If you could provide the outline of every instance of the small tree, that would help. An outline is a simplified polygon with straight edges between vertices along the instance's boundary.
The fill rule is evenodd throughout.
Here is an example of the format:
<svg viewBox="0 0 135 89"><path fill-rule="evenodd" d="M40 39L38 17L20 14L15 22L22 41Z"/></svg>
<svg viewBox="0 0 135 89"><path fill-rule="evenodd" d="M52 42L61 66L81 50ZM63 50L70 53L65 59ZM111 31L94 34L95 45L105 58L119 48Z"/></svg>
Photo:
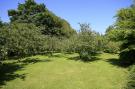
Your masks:
<svg viewBox="0 0 135 89"><path fill-rule="evenodd" d="M80 59L81 57L84 61L88 61L92 59L93 58L91 58L93 54L97 54L96 53L99 49L98 50L99 45L98 47L99 41L97 38L98 34L96 32L92 31L89 25L90 24L80 24L80 30L82 30L78 33L79 37L78 40L80 40L77 46L78 52L80 55Z"/></svg>

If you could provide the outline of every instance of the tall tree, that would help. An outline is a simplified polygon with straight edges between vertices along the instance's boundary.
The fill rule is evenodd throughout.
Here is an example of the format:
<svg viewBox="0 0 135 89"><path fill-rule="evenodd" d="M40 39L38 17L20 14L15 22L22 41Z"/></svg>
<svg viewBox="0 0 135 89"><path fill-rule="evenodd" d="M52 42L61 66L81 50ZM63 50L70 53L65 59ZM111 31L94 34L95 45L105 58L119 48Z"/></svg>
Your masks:
<svg viewBox="0 0 135 89"><path fill-rule="evenodd" d="M19 3L17 10L9 10L8 13L9 17L10 15L11 22L28 23L33 23L37 26L41 28L43 34L47 35L56 36L63 36L68 37L76 32L71 28L71 27L69 23L65 20L60 18L61 17L56 16L55 14L48 10L44 4L38 4L33 0L26 0L25 3L21 4Z"/></svg>
<svg viewBox="0 0 135 89"><path fill-rule="evenodd" d="M110 31L108 34L110 38L115 38L115 41L121 41L122 43L120 49L121 51L120 56L121 62L125 63L126 64L131 64L135 63L135 59L134 61L135 57L135 10L134 3L133 5L127 8L123 8L118 11L116 17L116 21L114 30Z"/></svg>

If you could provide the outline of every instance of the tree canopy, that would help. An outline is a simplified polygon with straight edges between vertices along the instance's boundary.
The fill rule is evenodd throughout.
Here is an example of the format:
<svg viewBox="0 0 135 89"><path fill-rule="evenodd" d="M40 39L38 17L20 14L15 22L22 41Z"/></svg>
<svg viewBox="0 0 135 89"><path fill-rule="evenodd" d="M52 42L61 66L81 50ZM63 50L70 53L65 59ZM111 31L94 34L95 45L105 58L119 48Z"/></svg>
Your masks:
<svg viewBox="0 0 135 89"><path fill-rule="evenodd" d="M116 15L116 22L113 28L113 29L106 33L107 36L110 40L117 41L121 42L120 49L121 53L120 54L121 63L122 62L126 64L131 64L135 63L135 60L134 62L135 54L134 56L135 52L135 8L133 3L131 6L127 8L123 8L118 11Z"/></svg>
<svg viewBox="0 0 135 89"><path fill-rule="evenodd" d="M24 4L19 3L18 6L17 10L13 10L13 9L8 11L8 14L10 17L11 22L26 23L32 23L41 28L42 29L42 33L46 35L55 36L60 36L69 37L75 33L76 33L75 30L73 30L69 23L65 20L60 18L61 17L56 16L55 14L48 10L44 4L38 4L33 0L26 0Z"/></svg>

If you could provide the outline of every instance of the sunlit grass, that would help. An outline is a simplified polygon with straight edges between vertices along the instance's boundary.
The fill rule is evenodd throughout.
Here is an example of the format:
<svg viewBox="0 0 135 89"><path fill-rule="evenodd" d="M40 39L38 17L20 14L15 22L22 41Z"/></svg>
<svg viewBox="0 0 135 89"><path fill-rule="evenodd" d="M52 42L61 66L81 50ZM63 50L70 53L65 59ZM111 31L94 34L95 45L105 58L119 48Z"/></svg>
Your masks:
<svg viewBox="0 0 135 89"><path fill-rule="evenodd" d="M5 85L2 86L1 89L122 89L123 86L125 86L126 80L128 73L127 69L113 64L111 61L108 60L112 59L117 60L118 56L117 55L105 54L106 53L99 55L96 56L100 59L90 62L84 62L80 60L74 60L75 56L77 59L78 54L63 54L57 53L59 54L55 54L53 57L43 56L39 55L28 58L27 59L27 60L31 60L34 59L35 61L25 61L26 59L26 57L22 63L26 63L26 65L23 65L23 68L19 70L15 71L15 74L19 74L20 75L24 74L24 77L22 78L19 77L12 80L6 82ZM41 61L36 61L38 60L40 60Z"/></svg>

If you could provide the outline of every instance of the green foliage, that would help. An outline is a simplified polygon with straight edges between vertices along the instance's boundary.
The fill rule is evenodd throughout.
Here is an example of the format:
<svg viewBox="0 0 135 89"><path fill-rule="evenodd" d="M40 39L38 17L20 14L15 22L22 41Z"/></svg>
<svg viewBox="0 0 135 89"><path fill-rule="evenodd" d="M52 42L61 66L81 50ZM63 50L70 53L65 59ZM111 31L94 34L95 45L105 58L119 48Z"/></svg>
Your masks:
<svg viewBox="0 0 135 89"><path fill-rule="evenodd" d="M130 30L132 31L127 31L124 37L123 44L121 46L121 50L128 48L129 49L134 49L135 47L135 30Z"/></svg>
<svg viewBox="0 0 135 89"><path fill-rule="evenodd" d="M19 3L17 10L13 10L13 9L8 11L8 15L9 15L12 22L16 21L22 23L28 23L32 22L33 16L34 16L39 13L45 12L46 8L44 4L38 4L33 0L26 0L24 4L21 4Z"/></svg>
<svg viewBox="0 0 135 89"><path fill-rule="evenodd" d="M79 53L81 60L86 61L91 61L92 59L92 58L91 54L86 51L82 51Z"/></svg>
<svg viewBox="0 0 135 89"><path fill-rule="evenodd" d="M135 63L135 49L124 49L126 50L122 50L120 54L120 59L121 63L127 65L131 65Z"/></svg>
<svg viewBox="0 0 135 89"><path fill-rule="evenodd" d="M48 10L44 4L38 4L33 0L26 0L24 4L19 4L17 10L9 10L8 13L9 17L10 15L11 22L28 23L32 23L41 28L42 28L42 33L46 35L55 36L59 36L70 37L71 35L76 33L75 30L72 29L70 25L66 20L62 19L54 14L52 12Z"/></svg>
<svg viewBox="0 0 135 89"><path fill-rule="evenodd" d="M65 52L72 53L77 52L77 46L79 42L78 35L77 33L76 35L74 35L67 39L68 38L63 38L60 40L60 44L59 44L61 51L61 52Z"/></svg>
<svg viewBox="0 0 135 89"><path fill-rule="evenodd" d="M106 30L105 34L106 32L106 34L111 31L114 30L114 26L109 26Z"/></svg>
<svg viewBox="0 0 135 89"><path fill-rule="evenodd" d="M65 37L69 37L76 33L75 30L72 29L70 25L66 20L62 19L61 18L56 16L56 15L51 12L47 10L46 12L38 14L35 16L34 15L33 23L37 24L36 25L41 27L42 29L42 33L46 35L55 36L61 37L61 36Z"/></svg>
<svg viewBox="0 0 135 89"><path fill-rule="evenodd" d="M38 54L44 51L44 35L43 37L39 30L35 25L31 24L19 24L15 23L5 27L1 30L0 31L0 38L1 52L6 53L8 57L22 57L27 55L31 55ZM1 54L4 55L6 54Z"/></svg>
<svg viewBox="0 0 135 89"><path fill-rule="evenodd" d="M108 28L104 36L102 36L102 41L103 47L102 45L102 50L107 53L117 53L121 50L120 49L121 42L116 42L120 39L116 38L121 35L118 35L118 33L119 31L112 29L112 26Z"/></svg>
<svg viewBox="0 0 135 89"><path fill-rule="evenodd" d="M119 29L125 28L124 29L126 28L127 29L134 29L135 27L135 8L131 8L133 7L129 8L126 8L119 10L116 16L117 18L116 27L117 25Z"/></svg>
<svg viewBox="0 0 135 89"><path fill-rule="evenodd" d="M100 37L101 36L97 33L91 30L90 26L88 25L90 24L80 24L80 30L81 30L78 34L78 40L79 40L77 44L77 48L76 46L77 50L78 54L79 53L81 58L84 58L85 61L87 57L88 59L86 60L90 60L91 59L89 55L94 54L98 51L100 51L101 46L100 48L101 44L102 46L101 42L101 39L99 39Z"/></svg>
<svg viewBox="0 0 135 89"><path fill-rule="evenodd" d="M130 7L130 8L120 10L118 13L118 19L117 24L119 27L120 28L124 29L124 33L126 33L122 36L124 36L122 40L122 42L123 42L121 46L121 50L122 50L120 54L120 59L122 63L130 65L131 64L135 63L134 58L135 60L135 54L134 56L135 52L135 49L134 51L135 47L135 22L134 24L135 20L135 8Z"/></svg>
<svg viewBox="0 0 135 89"><path fill-rule="evenodd" d="M29 55L33 55L43 53L49 52L49 53L65 51L66 47L64 46L66 41L63 40L68 40L67 38L77 33L72 29L70 25L66 20L62 19L47 9L45 5L43 4L38 4L33 0L26 0L25 3L21 4L19 2L18 7L16 10L9 10L8 13L9 17L10 15L11 23L3 25L3 26L0 31L0 53L1 59L5 59L7 57L21 57ZM3 24L1 20L0 22L0 26Z"/></svg>
<svg viewBox="0 0 135 89"><path fill-rule="evenodd" d="M62 51L62 39L55 37L46 36L45 38L46 40L45 45L47 46L45 48L47 52L53 54L51 53L60 52Z"/></svg>
<svg viewBox="0 0 135 89"><path fill-rule="evenodd" d="M116 22L113 28L113 30L110 30L110 31L106 33L106 36L110 39L108 40L115 41L119 41L121 43L120 48L120 59L121 63L127 64L127 65L135 63L134 58L135 60L135 54L134 56L135 52L134 53L135 45L135 9L133 5L131 7L125 8L122 9L118 11L116 17L117 17Z"/></svg>
<svg viewBox="0 0 135 89"><path fill-rule="evenodd" d="M80 44L78 44L79 48L78 46L79 50L77 50L81 52L82 51L93 52L97 49L95 49L96 44L95 40L96 42L95 38L96 40L96 33L94 31L93 32L89 26L89 24L80 24L81 29L80 27L81 31L79 34Z"/></svg>
<svg viewBox="0 0 135 89"><path fill-rule="evenodd" d="M107 42L106 46L105 44L104 52L109 53L118 53L120 51L119 47L120 43L118 42L108 41L110 42Z"/></svg>
<svg viewBox="0 0 135 89"><path fill-rule="evenodd" d="M0 48L0 62L3 60L7 59L7 52L6 47L5 49L2 45Z"/></svg>
<svg viewBox="0 0 135 89"><path fill-rule="evenodd" d="M127 65L135 63L134 59L135 59L134 51L133 51L135 47L135 30L133 29L128 29L125 28L121 29L115 29L107 33L106 35L110 40L115 41L117 42L112 42L106 46L108 46L108 49L115 49L115 47L117 51L118 47L120 47L119 50L121 51L120 54L120 59L121 63L126 64L124 65L128 64Z"/></svg>
<svg viewBox="0 0 135 89"><path fill-rule="evenodd" d="M135 89L135 65L131 67L133 68L130 69L130 73L128 79L129 77L127 85L125 88L126 89Z"/></svg>

